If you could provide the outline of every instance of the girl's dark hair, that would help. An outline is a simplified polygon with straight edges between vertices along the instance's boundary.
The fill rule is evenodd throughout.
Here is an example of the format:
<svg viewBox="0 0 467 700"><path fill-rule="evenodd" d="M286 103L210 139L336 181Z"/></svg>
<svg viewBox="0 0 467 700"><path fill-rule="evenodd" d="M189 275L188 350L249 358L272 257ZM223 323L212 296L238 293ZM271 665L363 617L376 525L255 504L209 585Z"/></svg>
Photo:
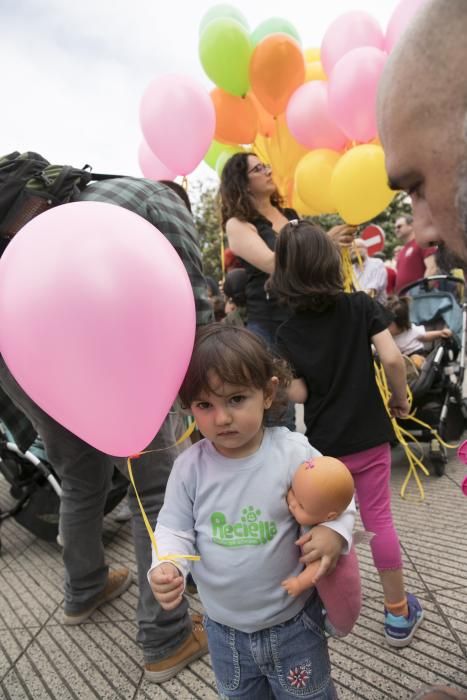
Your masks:
<svg viewBox="0 0 467 700"><path fill-rule="evenodd" d="M193 352L188 369L179 393L183 405L186 409L204 392L214 392L209 382L209 371L225 383L247 387L251 386L266 391L273 375L280 380L273 403L269 411L283 407L287 401L286 390L290 383L292 377L290 369L285 361L272 355L263 340L244 328L217 323L212 323L197 330Z"/></svg>
<svg viewBox="0 0 467 700"><path fill-rule="evenodd" d="M255 207L253 202L248 192L248 156L257 156L252 152L241 152L233 155L226 163L222 171L219 193L221 212L222 227L225 228L225 224L230 218L235 217L242 221L252 221L257 218L260 214ZM271 194L270 203L281 210L283 202L277 189Z"/></svg>
<svg viewBox="0 0 467 700"><path fill-rule="evenodd" d="M323 311L334 303L336 296L343 292L343 284L341 256L337 246L321 228L306 221L292 221L281 229L276 242L275 253L275 268L268 285L269 289L278 297L279 302L286 305L295 311L306 310Z"/></svg>
<svg viewBox="0 0 467 700"><path fill-rule="evenodd" d="M394 295L387 298L386 308L392 313L392 321L402 330L410 330L411 326L410 315L409 310L410 300L409 296L401 297Z"/></svg>

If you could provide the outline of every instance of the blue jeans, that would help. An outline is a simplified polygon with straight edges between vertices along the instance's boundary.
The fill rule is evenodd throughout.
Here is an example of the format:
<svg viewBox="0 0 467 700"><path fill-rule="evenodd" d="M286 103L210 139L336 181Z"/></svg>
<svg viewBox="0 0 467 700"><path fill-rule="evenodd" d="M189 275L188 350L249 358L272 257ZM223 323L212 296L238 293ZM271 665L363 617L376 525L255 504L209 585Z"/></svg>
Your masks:
<svg viewBox="0 0 467 700"><path fill-rule="evenodd" d="M247 328L253 333L264 340L267 345L273 353L277 354L276 337L276 332L283 321L276 321L270 320L268 321L252 321L247 324ZM296 427L295 420L295 403L289 402L280 416L266 416L265 425L269 427L278 426L284 426L295 432Z"/></svg>
<svg viewBox="0 0 467 700"><path fill-rule="evenodd" d="M215 622L206 616L205 621L212 664L220 697L224 700L235 698L266 700L272 699L309 698L316 700L337 700L337 695L330 673L330 663L326 639L323 629L322 605L317 594L312 594L304 609L290 621L253 633L245 633Z"/></svg>

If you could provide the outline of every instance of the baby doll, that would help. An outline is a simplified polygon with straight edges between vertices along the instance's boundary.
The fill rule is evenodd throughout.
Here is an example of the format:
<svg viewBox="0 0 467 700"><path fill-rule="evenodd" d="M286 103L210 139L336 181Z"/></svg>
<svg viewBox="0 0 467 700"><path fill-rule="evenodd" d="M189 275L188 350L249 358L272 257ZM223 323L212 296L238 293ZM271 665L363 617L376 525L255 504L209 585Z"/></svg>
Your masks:
<svg viewBox="0 0 467 700"><path fill-rule="evenodd" d="M299 524L308 528L335 518L344 511L351 501L354 493L354 483L351 473L342 462L331 457L316 457L301 464L295 473L287 498L290 511ZM320 560L310 563L298 576L287 579L281 583L290 595L297 595L315 585L326 612L326 629L335 636L344 636L350 632L358 617L361 606L361 589L359 569L354 545L347 554L341 556L335 570L315 583L315 577L320 565Z"/></svg>

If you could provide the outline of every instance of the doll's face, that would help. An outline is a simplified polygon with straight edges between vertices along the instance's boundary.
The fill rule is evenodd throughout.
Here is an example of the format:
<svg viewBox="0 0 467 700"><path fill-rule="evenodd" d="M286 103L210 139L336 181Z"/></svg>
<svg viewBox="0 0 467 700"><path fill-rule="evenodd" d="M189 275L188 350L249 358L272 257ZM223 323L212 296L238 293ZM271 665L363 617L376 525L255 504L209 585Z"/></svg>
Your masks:
<svg viewBox="0 0 467 700"><path fill-rule="evenodd" d="M307 512L294 492L293 488L290 488L287 495L287 501L289 510L297 522L302 525L311 526L321 521L316 516L316 514L311 514Z"/></svg>

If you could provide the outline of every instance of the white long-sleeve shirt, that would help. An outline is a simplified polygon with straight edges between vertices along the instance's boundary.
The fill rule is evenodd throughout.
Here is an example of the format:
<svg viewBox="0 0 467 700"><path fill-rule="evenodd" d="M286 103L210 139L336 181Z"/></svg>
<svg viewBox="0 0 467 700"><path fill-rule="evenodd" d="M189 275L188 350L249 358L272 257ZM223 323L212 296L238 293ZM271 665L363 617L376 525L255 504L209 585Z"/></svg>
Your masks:
<svg viewBox="0 0 467 700"><path fill-rule="evenodd" d="M298 562L300 551L295 543L299 531L298 526L288 509L286 498L295 471L303 461L319 454L302 434L290 432L285 428L267 428L258 451L244 459L232 459L222 456L209 441L203 439L177 457L167 485L164 504L159 515L155 536L160 556L171 554L200 554L201 560L190 565L185 559L174 562L185 576L190 568L197 583L199 594L208 616L218 622L246 632L253 632L287 621L303 608L310 592L292 598L281 586L281 581L300 572L304 566ZM354 502L338 519L325 523L344 537L350 547L355 516ZM154 551L151 569L161 563Z"/></svg>
<svg viewBox="0 0 467 700"><path fill-rule="evenodd" d="M375 299L384 305L387 299L386 289L387 285L387 271L383 262L379 259L367 257L363 262L363 268L358 264L353 264L354 273L360 288L364 291L371 289L375 289Z"/></svg>

